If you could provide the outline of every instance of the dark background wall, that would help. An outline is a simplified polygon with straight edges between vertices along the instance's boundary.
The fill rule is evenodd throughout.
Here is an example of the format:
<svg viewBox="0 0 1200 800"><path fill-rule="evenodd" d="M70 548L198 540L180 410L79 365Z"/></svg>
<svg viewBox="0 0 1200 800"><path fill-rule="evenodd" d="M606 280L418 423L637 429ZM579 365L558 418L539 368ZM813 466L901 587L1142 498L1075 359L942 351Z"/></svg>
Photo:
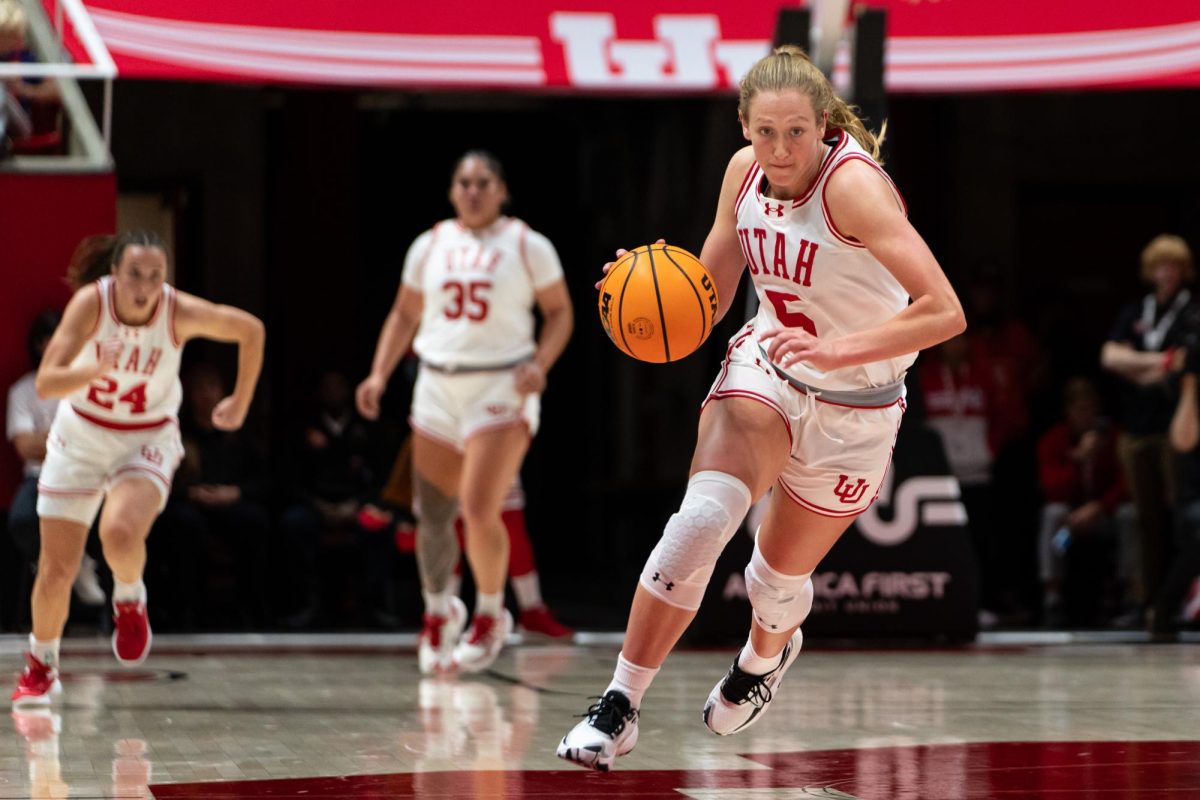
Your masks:
<svg viewBox="0 0 1200 800"><path fill-rule="evenodd" d="M738 320L728 319L700 353L674 366L642 365L623 357L607 342L596 319L594 279L615 248L665 239L698 252L711 221L724 164L741 142L733 97L613 99L490 95L412 95L127 82L117 86L114 146L121 190L160 191L178 208L180 287L245 307L266 319L269 333L267 370L251 426L279 461L306 412L317 373L334 366L356 382L366 373L380 324L394 295L405 250L417 233L452 213L445 196L454 159L469 147L495 151L508 168L514 213L550 237L560 251L577 314L577 334L552 376L543 407L543 427L526 464L530 521L549 596L576 593L581 573L635 575L681 491L694 438L697 409ZM984 273L999 277L1008 309L1031 325L1051 358L1057 382L1075 373L1095 374L1098 348L1119 305L1136 296L1138 252L1148 239L1162 231L1178 232L1200 247L1200 163L1189 144L1200 124L1200 95L1192 92L893 97L889 111L889 169L910 204L910 216L958 285ZM387 400L387 415L402 420L408 387L398 377ZM1050 391L1041 418L1057 412Z"/></svg>

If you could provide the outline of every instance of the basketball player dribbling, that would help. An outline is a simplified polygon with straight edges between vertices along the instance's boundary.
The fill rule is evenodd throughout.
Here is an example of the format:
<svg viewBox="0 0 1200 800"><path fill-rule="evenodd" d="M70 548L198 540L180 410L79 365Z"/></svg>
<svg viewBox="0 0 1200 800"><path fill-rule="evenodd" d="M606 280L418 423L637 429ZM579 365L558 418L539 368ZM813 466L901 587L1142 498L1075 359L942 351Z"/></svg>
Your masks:
<svg viewBox="0 0 1200 800"><path fill-rule="evenodd" d="M727 311L744 268L749 268L761 304L757 315L731 339L724 364L701 410L697 444L685 495L646 564L634 596L623 646L611 684L557 747L559 757L602 771L636 745L642 696L698 608L718 556L755 500L774 487L745 577L753 611L748 640L702 706L705 724L719 736L735 733L760 720L801 646L800 626L813 604L812 572L852 520L872 503L886 470L904 407L904 374L918 352L966 329L961 305L929 248L906 219L904 201L878 163L880 138L872 134L800 49L786 45L758 62L740 84L739 120L749 145L733 155L724 177L715 220L700 257L717 283L721 316Z"/></svg>
<svg viewBox="0 0 1200 800"><path fill-rule="evenodd" d="M365 418L376 419L386 383L411 342L421 362L412 402L414 494L417 523L416 554L425 604L424 626L418 641L418 666L423 674L454 670L477 672L493 664L514 624L503 604L510 545L501 516L502 503L517 475L539 420L539 403L548 372L567 344L573 325L573 312L554 245L520 220L501 214L509 195L500 163L491 154L472 150L459 159L453 173L449 196L457 218L444 220L418 237L408 251L397 297L380 334L370 375L357 388L357 406ZM466 554L477 588L476 608L470 629L464 632L466 608L450 589L459 554L453 523L460 510L465 526ZM534 340L534 304L544 316L540 335Z"/></svg>
<svg viewBox="0 0 1200 800"><path fill-rule="evenodd" d="M182 348L192 337L238 343L238 379L233 393L218 404L211 415L215 428L237 430L245 420L261 367L265 334L261 321L246 312L180 292L167 284L168 257L160 239L152 233L130 232L101 241L90 237L79 250L89 252L88 260L73 259L70 277L76 289L45 351L35 382L39 395L62 398L49 433L37 504L41 528L41 547L31 603L33 626L25 669L12 696L14 706L45 704L62 691L58 676L60 638L67 619L72 584L82 558L88 532L103 502L99 530L104 556L113 574L114 654L123 665L139 664L148 656L151 640L143 573L146 560L146 538L169 493L172 478L182 454L177 417L182 392L178 375Z"/></svg>

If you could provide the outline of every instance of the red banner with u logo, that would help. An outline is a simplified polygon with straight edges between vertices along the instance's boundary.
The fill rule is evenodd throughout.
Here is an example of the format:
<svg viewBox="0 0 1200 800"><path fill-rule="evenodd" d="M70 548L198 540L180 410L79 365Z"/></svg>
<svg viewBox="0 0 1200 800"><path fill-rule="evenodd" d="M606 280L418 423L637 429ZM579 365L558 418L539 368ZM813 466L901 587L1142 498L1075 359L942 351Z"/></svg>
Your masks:
<svg viewBox="0 0 1200 800"><path fill-rule="evenodd" d="M423 3L374 0L340 3L295 0L285 3L234 0L84 0L93 22L124 77L167 78L440 89L491 88L532 91L640 92L729 92L750 64L767 52L780 6L779 0L716 0L709 2L614 0L605 3L540 0L512 3ZM1194 0L1159 0L1143 3L1097 3L1092 0L1064 0L1054 3L1019 0L870 0L869 5L888 9L885 85L893 92L935 92L1133 86L1200 86L1200 4ZM837 67L844 72L848 56L844 48Z"/></svg>

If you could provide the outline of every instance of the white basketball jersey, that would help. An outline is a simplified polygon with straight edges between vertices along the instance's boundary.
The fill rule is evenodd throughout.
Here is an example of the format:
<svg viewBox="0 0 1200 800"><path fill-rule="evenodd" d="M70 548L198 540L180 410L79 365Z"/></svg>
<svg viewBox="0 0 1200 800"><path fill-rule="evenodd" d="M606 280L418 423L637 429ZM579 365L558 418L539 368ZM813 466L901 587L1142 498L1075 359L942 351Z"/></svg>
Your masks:
<svg viewBox="0 0 1200 800"><path fill-rule="evenodd" d="M442 221L416 239L406 257L402 279L404 284L424 293L424 305L421 323L413 347L419 358L441 366L487 366L509 363L531 356L535 351L533 306L536 292L563 278L562 266L552 243L516 218L502 217L486 229L474 232L454 220Z"/></svg>
<svg viewBox="0 0 1200 800"><path fill-rule="evenodd" d="M834 228L824 197L825 186L834 169L855 158L871 165L888 181L902 209L905 203L886 174L851 136L838 129L814 183L803 195L791 200L778 200L763 196L764 174L757 162L753 163L743 180L735 205L738 236L760 303L754 326L758 332L779 327L800 327L819 337L837 338L880 325L908 306L909 294L865 246ZM888 360L823 372L799 362L786 370L799 381L818 388L834 390L854 390L897 382L916 358L916 352Z"/></svg>
<svg viewBox="0 0 1200 800"><path fill-rule="evenodd" d="M165 284L152 317L146 324L137 326L124 324L116 317L114 287L111 277L105 276L94 283L100 299L100 312L96 328L71 366L96 363L101 342L117 339L123 344L119 356L102 376L68 396L68 400L79 415L99 425L122 430L134 430L152 427L177 416L182 396L179 374L182 345L176 339L174 331L176 296L174 288Z"/></svg>

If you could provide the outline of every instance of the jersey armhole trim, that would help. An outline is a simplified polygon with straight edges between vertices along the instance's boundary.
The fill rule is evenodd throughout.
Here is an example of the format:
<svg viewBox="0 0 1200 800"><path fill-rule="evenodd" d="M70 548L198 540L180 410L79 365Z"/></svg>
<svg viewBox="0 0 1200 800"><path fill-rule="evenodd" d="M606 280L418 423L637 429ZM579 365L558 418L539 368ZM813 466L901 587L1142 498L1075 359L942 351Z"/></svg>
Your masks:
<svg viewBox="0 0 1200 800"><path fill-rule="evenodd" d="M168 305L167 329L170 340L174 347L179 348L182 346L176 331L177 297L174 287L168 287L166 298Z"/></svg>
<svg viewBox="0 0 1200 800"><path fill-rule="evenodd" d="M105 311L105 300L104 291L101 285L102 278L93 283L96 289L98 304L96 318L91 330L86 339L93 339L99 332Z"/></svg>
<svg viewBox="0 0 1200 800"><path fill-rule="evenodd" d="M907 219L907 205L894 183L884 170L872 159L864 154L850 153L843 157L830 170L827 178L821 190L821 202L823 215L828 228L835 238L846 245L860 249L865 249L865 245L859 240L840 231L834 222L826 197L826 188L829 180L835 171L845 164L853 160L860 160L873 168L882 176L889 187L902 213Z"/></svg>
<svg viewBox="0 0 1200 800"><path fill-rule="evenodd" d="M744 201L748 193L749 189L753 184L753 180L759 169L758 161L753 159L744 177L734 204L733 211L735 224L740 212L740 207Z"/></svg>
<svg viewBox="0 0 1200 800"><path fill-rule="evenodd" d="M528 258L527 249L527 236L530 230L527 224L519 220L518 246L520 259L530 283L531 288L536 292L535 278Z"/></svg>

